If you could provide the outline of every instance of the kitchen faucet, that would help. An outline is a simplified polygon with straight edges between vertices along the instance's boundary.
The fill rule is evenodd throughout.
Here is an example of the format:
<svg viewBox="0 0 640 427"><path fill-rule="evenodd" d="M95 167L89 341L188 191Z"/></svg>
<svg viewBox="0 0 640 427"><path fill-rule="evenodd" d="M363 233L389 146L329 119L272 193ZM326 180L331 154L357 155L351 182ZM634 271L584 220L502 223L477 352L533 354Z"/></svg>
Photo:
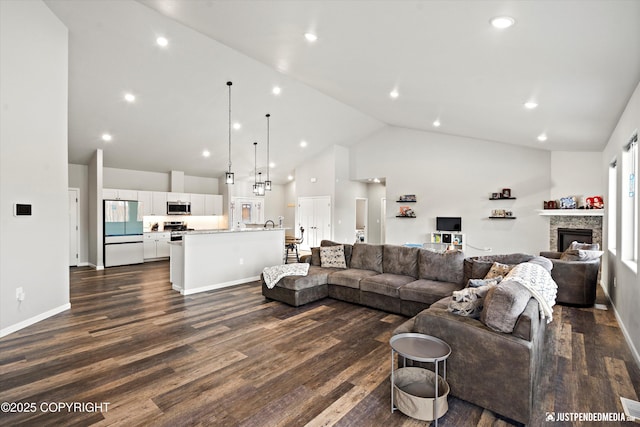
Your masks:
<svg viewBox="0 0 640 427"><path fill-rule="evenodd" d="M275 228L275 224L273 220L267 220L264 225L264 228L267 228L267 224L270 223L272 224L272 228Z"/></svg>

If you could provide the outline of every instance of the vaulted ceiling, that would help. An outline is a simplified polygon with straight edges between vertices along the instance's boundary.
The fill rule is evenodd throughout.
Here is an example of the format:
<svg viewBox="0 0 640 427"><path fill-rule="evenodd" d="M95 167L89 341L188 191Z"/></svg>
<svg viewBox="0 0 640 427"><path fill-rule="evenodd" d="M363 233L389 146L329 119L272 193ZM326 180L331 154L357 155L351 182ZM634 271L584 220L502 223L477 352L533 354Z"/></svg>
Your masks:
<svg viewBox="0 0 640 427"><path fill-rule="evenodd" d="M48 6L69 29L69 162L85 164L96 148L104 148L105 166L161 172L180 170L189 175L218 177L228 168L229 114L227 81L232 81L231 120L242 126L231 131L232 169L238 177L253 177L254 157L253 142L258 141L258 168L266 173L267 113L270 113L270 172L273 181L283 183L299 164L333 144L350 145L389 125L553 150L602 150L640 77L640 0L550 1L347 1L301 1L46 0ZM491 17L510 15L516 23L508 29L498 30L489 24ZM155 44L159 35L169 40L166 48ZM319 39L310 43L303 35L313 32ZM528 100L539 104L534 110L523 107ZM135 102L124 101L125 92L135 95ZM102 133L113 135L110 143L101 140ZM276 85L282 91L276 95L272 91Z"/></svg>

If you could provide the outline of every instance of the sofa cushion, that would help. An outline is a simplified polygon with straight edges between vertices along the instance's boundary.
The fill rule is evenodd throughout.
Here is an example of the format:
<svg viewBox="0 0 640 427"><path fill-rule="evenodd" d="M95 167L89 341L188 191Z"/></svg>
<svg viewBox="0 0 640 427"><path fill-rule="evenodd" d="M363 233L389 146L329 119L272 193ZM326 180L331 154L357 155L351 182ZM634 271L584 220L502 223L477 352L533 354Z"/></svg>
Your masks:
<svg viewBox="0 0 640 427"><path fill-rule="evenodd" d="M337 246L321 247L320 249L321 267L341 268L347 269L345 258L344 249L344 245L335 245Z"/></svg>
<svg viewBox="0 0 640 427"><path fill-rule="evenodd" d="M310 288L321 285L327 284L328 274L338 270L336 269L319 267L311 265L306 276L287 276L281 279L275 286L293 290L298 290Z"/></svg>
<svg viewBox="0 0 640 427"><path fill-rule="evenodd" d="M409 247L393 245L383 245L383 269L384 273L411 276L415 279L418 278L418 257L419 249L415 247Z"/></svg>
<svg viewBox="0 0 640 427"><path fill-rule="evenodd" d="M360 283L361 279L379 274L375 271L358 269L354 268L350 268L345 270L338 270L333 272L329 274L328 279L328 284L358 289L360 288Z"/></svg>
<svg viewBox="0 0 640 427"><path fill-rule="evenodd" d="M320 249L319 247L314 247L312 248L311 249L311 259L310 264L313 266L320 266L321 264Z"/></svg>
<svg viewBox="0 0 640 427"><path fill-rule="evenodd" d="M383 273L383 267L382 263L383 257L383 245L377 245L361 243L353 244L353 249L350 267L365 270L370 270L379 273Z"/></svg>
<svg viewBox="0 0 640 427"><path fill-rule="evenodd" d="M350 267L351 257L352 257L353 245L351 244L345 244L332 241L328 240L322 240L320 243L320 247L325 247L342 245L344 247L344 251L345 261L348 269Z"/></svg>
<svg viewBox="0 0 640 427"><path fill-rule="evenodd" d="M484 305L480 319L486 326L495 331L499 332L508 333L512 332L520 315L524 310L528 303L531 296L530 292L517 282L509 280L505 280L499 285L490 289L485 298Z"/></svg>
<svg viewBox="0 0 640 427"><path fill-rule="evenodd" d="M453 291L460 290L463 286L456 283L435 281L424 279L419 279L409 283L399 289L399 294L401 299L407 301L414 301L428 304L432 304L443 298L451 295Z"/></svg>
<svg viewBox="0 0 640 427"><path fill-rule="evenodd" d="M464 278L463 269L464 255L462 251L447 251L443 253L439 253L424 249L419 250L418 263L419 261L419 278L424 279L462 284Z"/></svg>
<svg viewBox="0 0 640 427"><path fill-rule="evenodd" d="M448 305L448 311L461 316L476 318L479 318L483 307L484 298L491 288L497 285L497 283L490 285L485 285L477 287L469 287L458 291L454 291Z"/></svg>
<svg viewBox="0 0 640 427"><path fill-rule="evenodd" d="M513 265L528 261L532 259L534 255L519 253L512 254L490 255L465 258L464 263L464 270L465 280L472 278L483 278L487 274L494 262L499 262L505 264L513 264Z"/></svg>
<svg viewBox="0 0 640 427"><path fill-rule="evenodd" d="M408 276L385 273L361 279L360 286L361 291L370 292L397 298L400 298L399 289L405 285L415 280L415 278Z"/></svg>

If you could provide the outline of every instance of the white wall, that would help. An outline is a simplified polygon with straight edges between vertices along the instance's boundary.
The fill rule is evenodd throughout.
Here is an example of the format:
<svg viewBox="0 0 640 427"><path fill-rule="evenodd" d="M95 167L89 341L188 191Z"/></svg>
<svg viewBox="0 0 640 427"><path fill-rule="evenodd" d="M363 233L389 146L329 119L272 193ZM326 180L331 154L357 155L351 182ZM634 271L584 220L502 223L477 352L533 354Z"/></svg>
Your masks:
<svg viewBox="0 0 640 427"><path fill-rule="evenodd" d="M2 109L0 121L0 337L69 308L69 284L68 257L69 245L67 152L68 30L41 1L22 1L2 0L0 4L0 102ZM32 203L32 216L16 217L12 214L14 203ZM16 287L23 287L26 296L23 302L16 301Z"/></svg>
<svg viewBox="0 0 640 427"><path fill-rule="evenodd" d="M104 184L105 188L128 189L132 190L153 191L162 191L167 192L171 191L171 172L163 173L103 167ZM184 175L184 193L209 194L219 194L219 182L218 178L199 177Z"/></svg>
<svg viewBox="0 0 640 427"><path fill-rule="evenodd" d="M549 196L550 182L550 152L500 143L393 127L387 127L351 147L352 179L364 179L372 177L385 177L387 202L386 243L397 244L426 242L428 233L435 230L435 216L462 216L463 231L467 236L467 255L520 252L533 253L548 249L548 219L540 217L536 211ZM411 205L416 212L417 219L394 218L401 204L394 201L402 194L416 194L418 202ZM515 201L488 201L490 193L499 191L503 188L511 188ZM492 209L512 210L516 220L492 220L487 219ZM489 253L469 247L492 248Z"/></svg>
<svg viewBox="0 0 640 427"><path fill-rule="evenodd" d="M602 152L577 152L555 151L551 153L551 179L550 200L558 200L562 197L577 196L579 201L582 199L584 204L584 198L594 196L602 196L604 193L604 184L601 165L602 163Z"/></svg>
<svg viewBox="0 0 640 427"><path fill-rule="evenodd" d="M386 193L386 188L384 184L372 183L367 185L368 211L368 233L367 231L368 242L376 244L382 243L381 228L381 224L382 218L381 214L382 198L384 198Z"/></svg>
<svg viewBox="0 0 640 427"><path fill-rule="evenodd" d="M635 268L623 260L619 253L612 253L606 249L603 261L602 284L605 290L609 295L612 302L626 338L631 345L637 362L640 363L640 312L638 308L640 301L640 276ZM626 177L622 178L622 154L623 146L627 144L634 130L640 129L640 85L638 85L623 113L605 148L600 165L601 175L608 178L609 163L614 159L618 159L617 176L617 226L616 247L621 248L622 235L629 235L630 231L622 227L622 210L621 205L623 197L627 197L628 182ZM605 197L605 210L603 243L608 241L608 218L607 201L609 197L607 193ZM636 211L640 210L639 197L635 195ZM608 191L608 182L604 187ZM640 235L640 230L635 231Z"/></svg>

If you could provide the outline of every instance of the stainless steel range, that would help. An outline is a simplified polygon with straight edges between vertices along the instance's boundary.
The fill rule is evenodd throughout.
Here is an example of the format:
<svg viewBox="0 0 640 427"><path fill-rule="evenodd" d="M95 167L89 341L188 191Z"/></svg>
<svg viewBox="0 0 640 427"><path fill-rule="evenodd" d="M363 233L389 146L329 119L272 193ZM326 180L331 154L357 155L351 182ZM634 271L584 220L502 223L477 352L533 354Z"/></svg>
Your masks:
<svg viewBox="0 0 640 427"><path fill-rule="evenodd" d="M164 231L170 231L171 235L170 240L173 241L181 241L183 236L186 232L187 228L186 224L182 221L165 221L164 224Z"/></svg>

